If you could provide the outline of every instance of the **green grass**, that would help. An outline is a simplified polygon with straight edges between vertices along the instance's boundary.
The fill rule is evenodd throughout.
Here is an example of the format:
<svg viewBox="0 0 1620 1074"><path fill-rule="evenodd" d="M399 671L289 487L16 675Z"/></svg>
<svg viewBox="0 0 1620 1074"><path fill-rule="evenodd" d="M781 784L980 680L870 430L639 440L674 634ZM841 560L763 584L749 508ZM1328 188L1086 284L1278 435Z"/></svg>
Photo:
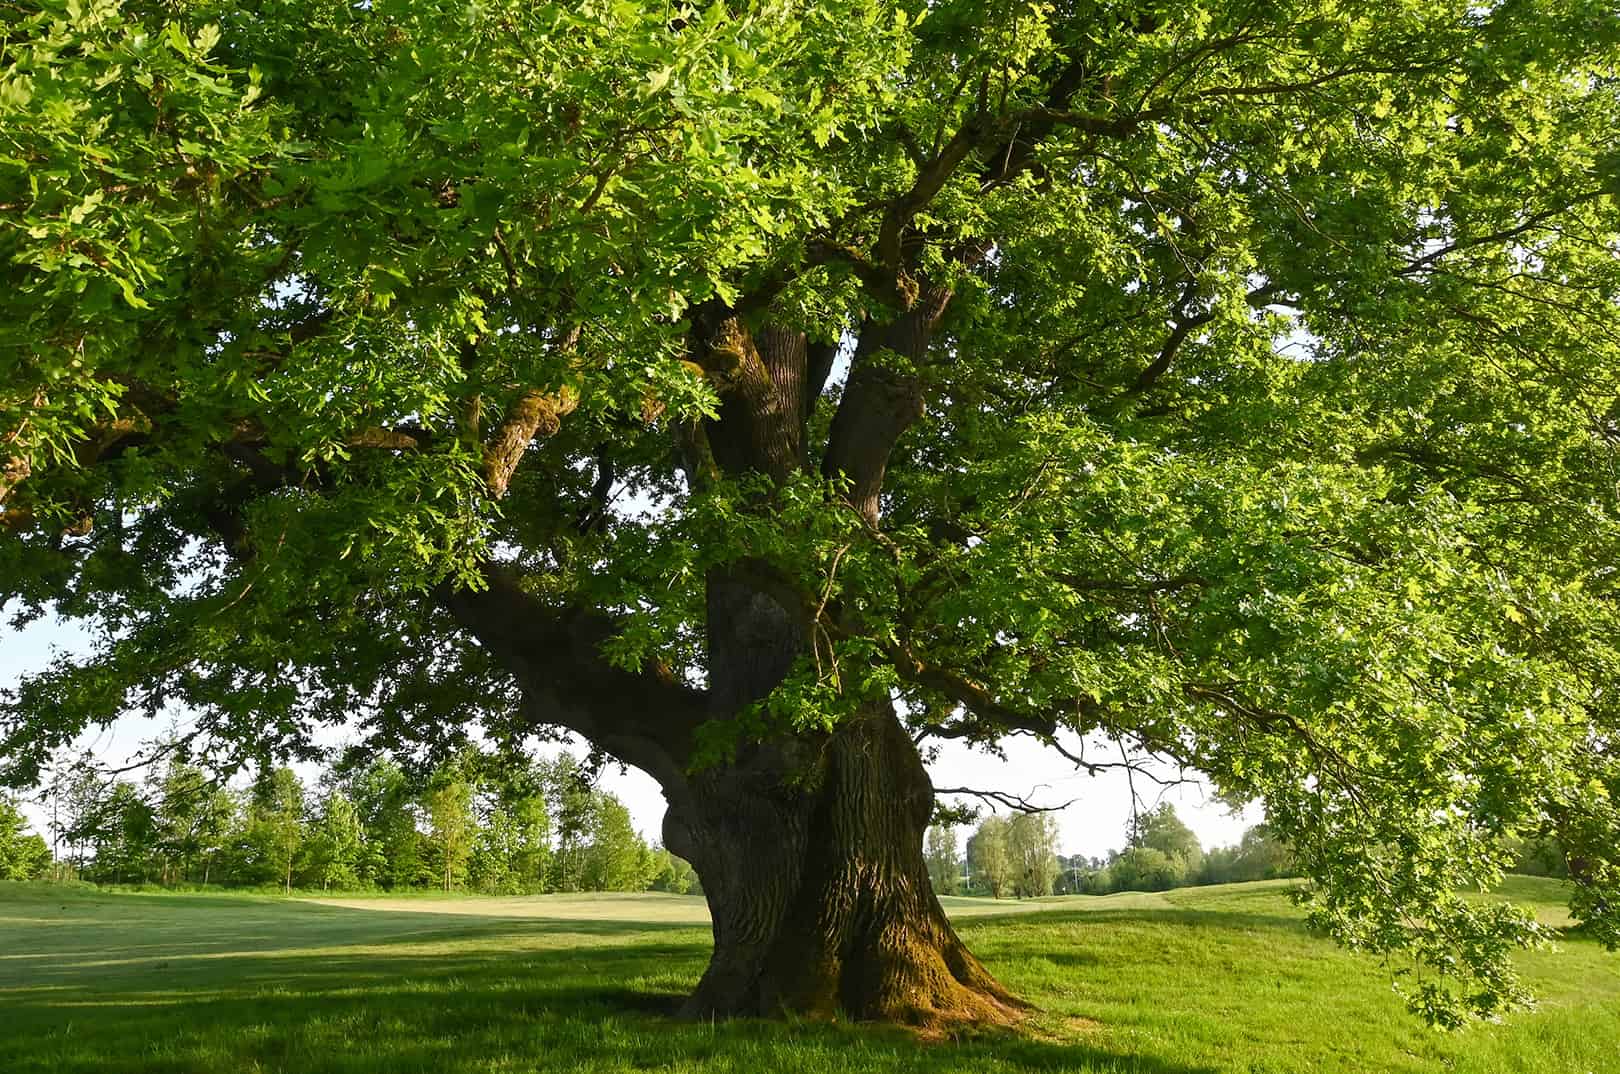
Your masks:
<svg viewBox="0 0 1620 1074"><path fill-rule="evenodd" d="M664 895L288 899L210 894L109 894L77 889L0 885L0 1072L337 1072L367 1074L563 1071L768 1072L1121 1072L1163 1074L1430 1071L1517 1074L1612 1074L1620 1069L1620 959L1575 936L1521 961L1543 1001L1539 1010L1457 1034L1432 1033L1405 1012L1380 967L1307 934L1279 885L1262 884L1014 904L948 899L968 942L1004 981L1042 1009L1022 1031L934 1042L882 1027L760 1022L686 1024L666 1014L702 971L709 944L701 900ZM1559 922L1560 889L1554 882L1514 879L1508 892Z"/></svg>

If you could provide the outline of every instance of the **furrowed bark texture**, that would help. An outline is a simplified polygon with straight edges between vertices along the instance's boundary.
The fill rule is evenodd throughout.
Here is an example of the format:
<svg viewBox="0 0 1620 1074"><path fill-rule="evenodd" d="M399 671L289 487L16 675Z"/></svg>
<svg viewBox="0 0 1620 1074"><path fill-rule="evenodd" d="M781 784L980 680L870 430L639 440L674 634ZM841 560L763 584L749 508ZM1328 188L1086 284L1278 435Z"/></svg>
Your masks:
<svg viewBox="0 0 1620 1074"><path fill-rule="evenodd" d="M931 1027L965 1022L1004 1023L1015 1019L1023 1005L998 985L955 934L931 889L920 846L932 807L932 790L912 743L885 704L813 745L816 755L783 772L784 751L764 750L742 766L708 771L694 785L696 814L666 817L666 844L693 862L703 880L713 919L715 955L684 1012L692 1017L795 1014L821 1018L844 1016Z"/></svg>
<svg viewBox="0 0 1620 1074"><path fill-rule="evenodd" d="M708 767L688 777L685 809L672 807L665 818L665 845L691 862L702 878L713 920L715 949L711 964L685 1009L689 1016L801 1014L829 1018L839 1015L925 1025L967 1021L1008 1021L1019 1007L962 945L933 895L922 854L923 835L931 817L934 793L916 750L887 702L826 734L777 739L747 746L735 764ZM809 644L799 618L739 578L718 571L709 580L710 702L720 719L769 694Z"/></svg>

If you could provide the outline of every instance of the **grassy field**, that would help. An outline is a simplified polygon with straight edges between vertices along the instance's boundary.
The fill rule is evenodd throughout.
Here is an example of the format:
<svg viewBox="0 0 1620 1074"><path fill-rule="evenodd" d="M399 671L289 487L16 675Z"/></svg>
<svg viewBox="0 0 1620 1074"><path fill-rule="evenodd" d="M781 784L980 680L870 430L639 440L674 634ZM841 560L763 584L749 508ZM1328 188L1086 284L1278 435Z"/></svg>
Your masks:
<svg viewBox="0 0 1620 1074"><path fill-rule="evenodd" d="M1380 967L1307 934L1278 885L1264 884L1012 904L973 899L948 900L966 938L1003 980L1042 1009L1022 1031L930 1042L897 1030L849 1025L676 1022L666 1012L702 971L708 944L702 900L664 895L285 899L223 895L104 894L80 890L0 885L0 1070L4 1072L260 1072L372 1074L563 1071L768 1072L1103 1072L1177 1074L1409 1071L1496 1074L1614 1074L1620 1070L1620 959L1574 936L1522 962L1543 1001L1539 1010L1459 1034L1435 1034L1405 1013ZM1516 878L1509 893L1561 922L1557 884Z"/></svg>

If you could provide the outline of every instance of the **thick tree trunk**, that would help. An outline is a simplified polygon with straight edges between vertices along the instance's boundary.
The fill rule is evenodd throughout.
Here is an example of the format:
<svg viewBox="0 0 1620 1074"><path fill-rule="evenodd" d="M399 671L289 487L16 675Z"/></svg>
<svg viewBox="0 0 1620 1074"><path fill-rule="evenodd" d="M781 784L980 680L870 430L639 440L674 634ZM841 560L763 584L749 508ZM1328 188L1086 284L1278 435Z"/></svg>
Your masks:
<svg viewBox="0 0 1620 1074"><path fill-rule="evenodd" d="M931 1026L955 1023L1004 1023L1015 1019L1024 1005L1004 990L960 942L933 893L921 851L931 810L932 790L914 746L886 704L818 741L759 747L745 761L700 773L690 784L692 812L671 811L665 822L666 845L692 862L703 882L713 920L715 953L685 1012L696 1017L795 1013L817 1017L845 1016Z"/></svg>
<svg viewBox="0 0 1620 1074"><path fill-rule="evenodd" d="M825 734L785 737L743 747L734 763L708 767L688 776L665 819L665 845L691 862L702 880L713 920L715 953L685 1012L696 1017L794 1013L818 1017L844 1016L930 1026L962 1022L1005 1023L1024 1006L1002 988L960 942L933 894L921 850L932 809L932 788L915 746L885 701ZM768 693L802 650L804 640L788 614L768 598L729 578L714 577L709 588L711 698L733 712Z"/></svg>

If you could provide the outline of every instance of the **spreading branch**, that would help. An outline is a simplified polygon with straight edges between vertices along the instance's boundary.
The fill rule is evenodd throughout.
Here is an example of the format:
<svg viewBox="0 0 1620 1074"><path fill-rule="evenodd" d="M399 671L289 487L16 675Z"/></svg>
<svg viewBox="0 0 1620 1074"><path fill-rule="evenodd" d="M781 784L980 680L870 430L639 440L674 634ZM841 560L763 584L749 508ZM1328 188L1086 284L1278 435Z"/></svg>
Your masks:
<svg viewBox="0 0 1620 1074"><path fill-rule="evenodd" d="M849 500L869 523L877 522L879 499L889 459L901 435L924 413L923 383L915 368L923 359L952 294L948 288L929 287L912 308L887 325L869 321L862 329L853 358L849 380L832 423L823 460L824 476L849 481Z"/></svg>
<svg viewBox="0 0 1620 1074"><path fill-rule="evenodd" d="M1145 368L1125 391L1126 396L1140 395L1151 390L1171 367L1180 349L1193 332L1214 320L1219 310L1213 306L1207 310L1195 314L1183 313L1175 320L1170 333L1155 359ZM1248 291L1245 300L1251 307L1261 308L1269 304L1287 290L1275 283Z"/></svg>
<svg viewBox="0 0 1620 1074"><path fill-rule="evenodd" d="M433 595L472 636L514 674L523 688L525 710L534 726L557 726L576 732L624 760L649 772L666 787L681 785L691 751L693 731L709 717L706 694L690 686L664 664L650 660L633 670L610 663L602 648L618 631L618 624L606 613L580 608L551 606L526 591L517 575L496 565L485 565L480 590L443 583Z"/></svg>

